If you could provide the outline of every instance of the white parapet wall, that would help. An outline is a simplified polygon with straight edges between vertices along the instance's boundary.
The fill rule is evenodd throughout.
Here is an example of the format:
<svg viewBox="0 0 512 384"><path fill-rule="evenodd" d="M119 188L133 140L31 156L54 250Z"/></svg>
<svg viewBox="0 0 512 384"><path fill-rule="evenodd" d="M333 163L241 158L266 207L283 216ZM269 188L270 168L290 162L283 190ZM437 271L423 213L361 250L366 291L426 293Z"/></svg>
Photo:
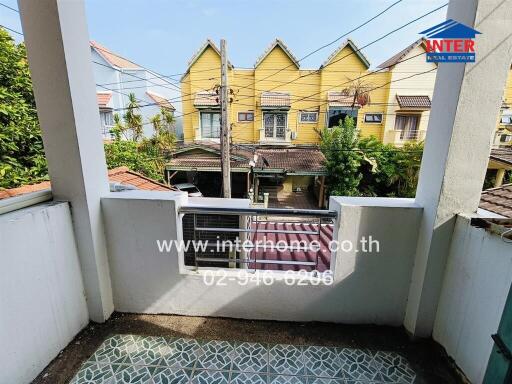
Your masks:
<svg viewBox="0 0 512 384"><path fill-rule="evenodd" d="M46 203L0 215L0 344L0 359L1 363L0 376L0 383L12 383L21 384L30 383L39 373L74 337L87 324L89 319L69 207L68 203Z"/></svg>
<svg viewBox="0 0 512 384"><path fill-rule="evenodd" d="M471 382L477 384L482 382L493 345L491 337L497 330L512 281L512 244L505 242L497 235L480 228L470 226L470 217L458 216L448 258L433 334L433 338L442 345Z"/></svg>
<svg viewBox="0 0 512 384"><path fill-rule="evenodd" d="M249 205L247 200L190 199L183 193L130 191L103 197L102 205L106 229L115 308L118 312L159 313L259 319L401 325L404 317L421 210L412 200L402 199L331 198L330 208L339 212L334 237L355 242L362 236L372 236L380 241L380 252L363 253L354 251L339 254L335 261L333 285L289 285L277 279L270 285L249 281L242 285L236 278L225 278L220 285L205 285L203 273L182 270L179 251L159 252L157 240L180 240L182 236L179 215L180 206L202 205L238 208Z"/></svg>

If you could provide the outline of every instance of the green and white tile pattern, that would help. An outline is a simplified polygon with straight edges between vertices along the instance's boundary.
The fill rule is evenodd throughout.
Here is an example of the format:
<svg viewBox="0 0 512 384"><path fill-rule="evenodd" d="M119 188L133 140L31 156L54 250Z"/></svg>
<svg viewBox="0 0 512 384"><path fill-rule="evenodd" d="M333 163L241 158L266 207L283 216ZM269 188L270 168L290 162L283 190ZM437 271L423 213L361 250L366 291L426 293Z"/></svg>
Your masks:
<svg viewBox="0 0 512 384"><path fill-rule="evenodd" d="M257 343L221 341L203 341L181 338L147 337L131 335L115 335L106 340L81 368L70 383L76 384L251 384L411 384L415 382L416 375L405 358L397 353L349 348L291 345L269 345Z"/></svg>

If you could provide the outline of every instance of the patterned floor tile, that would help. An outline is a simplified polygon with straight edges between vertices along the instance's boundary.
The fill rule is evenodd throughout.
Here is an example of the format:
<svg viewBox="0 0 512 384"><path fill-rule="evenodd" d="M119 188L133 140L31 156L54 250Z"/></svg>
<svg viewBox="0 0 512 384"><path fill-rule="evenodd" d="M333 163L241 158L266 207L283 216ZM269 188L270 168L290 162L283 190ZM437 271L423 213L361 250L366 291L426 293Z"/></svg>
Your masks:
<svg viewBox="0 0 512 384"><path fill-rule="evenodd" d="M114 384L153 384L151 379L152 373L155 373L156 368L147 367L143 366L135 366L131 365L126 368L121 370L115 374L114 379Z"/></svg>
<svg viewBox="0 0 512 384"><path fill-rule="evenodd" d="M231 375L230 384L267 384L267 374L251 373L243 372L239 373L234 371Z"/></svg>
<svg viewBox="0 0 512 384"><path fill-rule="evenodd" d="M233 364L232 369L233 371L256 372L266 373L268 364L268 350L265 345L258 343L236 343L233 355Z"/></svg>
<svg viewBox="0 0 512 384"><path fill-rule="evenodd" d="M71 381L70 384L105 384L110 383L114 375L110 365L99 364L92 362L85 362L79 371Z"/></svg>
<svg viewBox="0 0 512 384"><path fill-rule="evenodd" d="M304 364L302 352L302 347L290 345L274 345L269 350L269 372L271 373L287 375L303 375L305 371L304 368Z"/></svg>
<svg viewBox="0 0 512 384"><path fill-rule="evenodd" d="M188 384L192 375L192 371L176 368L167 368L160 367L156 371L152 376L152 384Z"/></svg>
<svg viewBox="0 0 512 384"><path fill-rule="evenodd" d="M163 364L170 367L193 368L201 349L200 345L195 339L189 339L180 338L176 339L168 340L168 346L169 350L163 357Z"/></svg>
<svg viewBox="0 0 512 384"><path fill-rule="evenodd" d="M338 353L339 359L343 373L344 378L348 380L374 380L378 374L378 366L374 363L373 355L370 351L362 349L348 348L339 348Z"/></svg>
<svg viewBox="0 0 512 384"><path fill-rule="evenodd" d="M269 378L268 383L271 384L307 384L307 380L306 377L302 376L298 376L276 375L270 375Z"/></svg>
<svg viewBox="0 0 512 384"><path fill-rule="evenodd" d="M229 384L229 372L216 371L212 370L196 370L193 374L191 384Z"/></svg>
<svg viewBox="0 0 512 384"><path fill-rule="evenodd" d="M347 382L341 379L326 378L314 377L308 377L308 379L307 384L348 384ZM369 383L364 383L367 384L371 384Z"/></svg>
<svg viewBox="0 0 512 384"><path fill-rule="evenodd" d="M411 384L415 381L416 374L404 357L397 353L393 352L378 351L375 355L374 360L374 364L377 368L378 372L377 380L390 383Z"/></svg>
<svg viewBox="0 0 512 384"><path fill-rule="evenodd" d="M199 342L193 339L176 338L148 337L133 335L117 335L108 338L82 367L69 384L247 384L387 384L413 384L416 378L416 374L406 359L398 353L350 348L335 348L312 346L274 345L268 346L257 343L218 341L205 341Z"/></svg>
<svg viewBox="0 0 512 384"><path fill-rule="evenodd" d="M306 374L311 376L335 378L343 377L341 367L336 348L326 347L309 346L304 348L304 361L306 369Z"/></svg>
<svg viewBox="0 0 512 384"><path fill-rule="evenodd" d="M128 352L127 357L126 363L130 363L133 365L164 365L163 358L167 354L162 353L162 349L158 348L150 349L141 349L143 348ZM164 348L168 348L165 343Z"/></svg>
<svg viewBox="0 0 512 384"><path fill-rule="evenodd" d="M225 341L208 341L201 343L201 347L200 354L196 363L196 368L203 369L228 370L231 368L231 360L233 353L234 347L232 343Z"/></svg>

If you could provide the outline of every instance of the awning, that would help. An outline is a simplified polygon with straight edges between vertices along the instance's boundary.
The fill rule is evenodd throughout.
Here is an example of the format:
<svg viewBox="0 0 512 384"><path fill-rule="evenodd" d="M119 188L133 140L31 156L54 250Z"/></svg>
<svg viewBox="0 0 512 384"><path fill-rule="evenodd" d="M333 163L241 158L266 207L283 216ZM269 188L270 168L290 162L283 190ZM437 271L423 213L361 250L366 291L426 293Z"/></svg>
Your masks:
<svg viewBox="0 0 512 384"><path fill-rule="evenodd" d="M348 108L354 107L359 108L360 104L356 100L354 103L354 96L346 93L348 92L334 91L330 91L328 94L328 101L329 107L350 107Z"/></svg>
<svg viewBox="0 0 512 384"><path fill-rule="evenodd" d="M108 105L112 97L112 92L97 92L97 102L100 109L107 109L109 108Z"/></svg>
<svg viewBox="0 0 512 384"><path fill-rule="evenodd" d="M197 92L195 96L194 102L194 106L199 108L214 107L219 107L219 96L216 92L212 92L204 91L202 92Z"/></svg>
<svg viewBox="0 0 512 384"><path fill-rule="evenodd" d="M397 95L396 97L400 108L412 109L417 110L427 110L431 108L431 101L429 96L409 96L411 95L405 96Z"/></svg>
<svg viewBox="0 0 512 384"><path fill-rule="evenodd" d="M289 93L275 92L263 92L261 95L261 109L289 109L291 102L291 98Z"/></svg>

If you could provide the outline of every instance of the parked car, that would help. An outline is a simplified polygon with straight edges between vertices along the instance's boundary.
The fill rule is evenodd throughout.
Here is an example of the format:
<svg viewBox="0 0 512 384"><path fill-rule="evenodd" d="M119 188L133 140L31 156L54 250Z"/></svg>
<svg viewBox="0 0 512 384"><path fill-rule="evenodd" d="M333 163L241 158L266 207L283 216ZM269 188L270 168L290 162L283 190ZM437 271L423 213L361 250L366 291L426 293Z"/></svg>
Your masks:
<svg viewBox="0 0 512 384"><path fill-rule="evenodd" d="M179 184L175 184L174 187L181 191L187 192L189 197L203 197L203 195L198 188L194 184L190 183L181 183Z"/></svg>

